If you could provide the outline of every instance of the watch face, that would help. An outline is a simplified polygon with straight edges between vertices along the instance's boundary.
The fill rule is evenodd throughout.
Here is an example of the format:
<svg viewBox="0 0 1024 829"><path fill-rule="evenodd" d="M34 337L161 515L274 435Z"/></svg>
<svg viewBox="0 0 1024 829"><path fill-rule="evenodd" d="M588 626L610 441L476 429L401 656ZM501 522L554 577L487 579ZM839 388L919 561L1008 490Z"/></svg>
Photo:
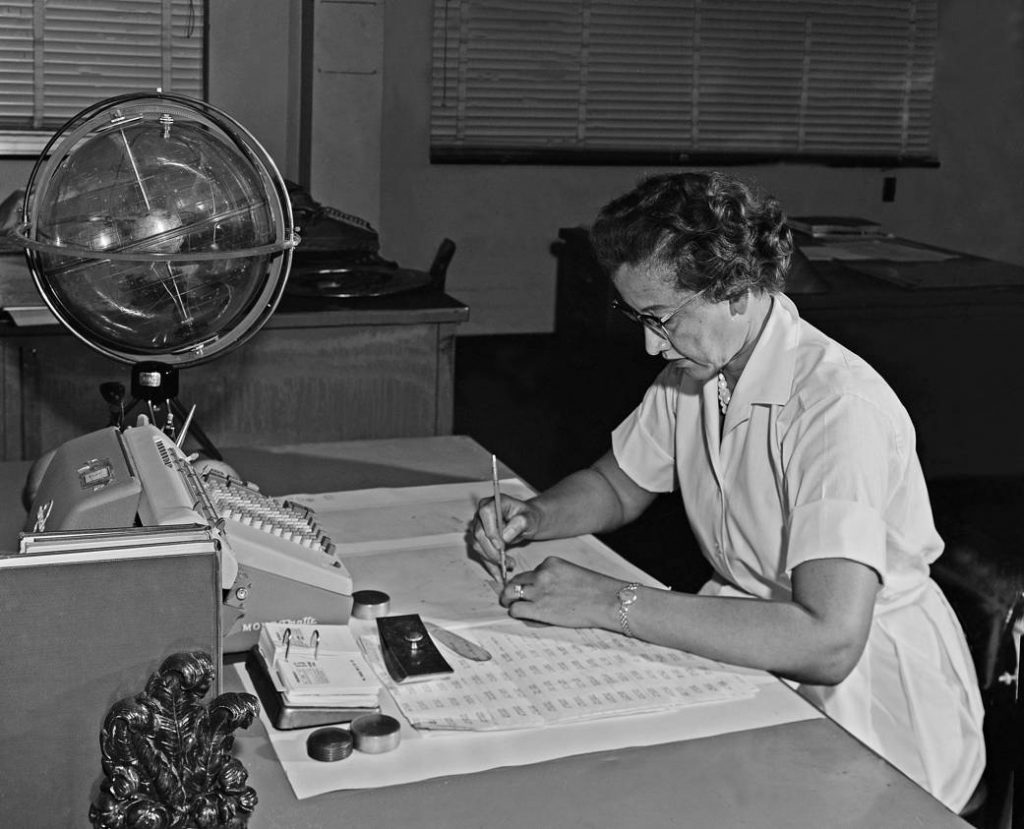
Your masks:
<svg viewBox="0 0 1024 829"><path fill-rule="evenodd" d="M618 599L621 604L628 606L637 600L637 595L636 588L630 585L627 585L620 589L618 593Z"/></svg>

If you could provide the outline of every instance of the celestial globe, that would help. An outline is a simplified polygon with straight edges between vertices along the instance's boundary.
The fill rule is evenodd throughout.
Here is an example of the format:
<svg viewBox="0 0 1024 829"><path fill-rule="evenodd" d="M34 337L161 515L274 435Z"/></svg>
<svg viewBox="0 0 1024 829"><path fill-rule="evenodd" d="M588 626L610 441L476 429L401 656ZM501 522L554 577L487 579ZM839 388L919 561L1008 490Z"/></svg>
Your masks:
<svg viewBox="0 0 1024 829"><path fill-rule="evenodd" d="M251 134L230 116L206 103L179 95L148 93L112 97L82 111L56 133L36 162L26 190L22 221L15 234L25 248L36 288L59 321L88 345L113 359L134 364L149 360L178 368L202 362L236 347L256 333L274 311L282 294L298 239L285 184L272 159Z"/></svg>

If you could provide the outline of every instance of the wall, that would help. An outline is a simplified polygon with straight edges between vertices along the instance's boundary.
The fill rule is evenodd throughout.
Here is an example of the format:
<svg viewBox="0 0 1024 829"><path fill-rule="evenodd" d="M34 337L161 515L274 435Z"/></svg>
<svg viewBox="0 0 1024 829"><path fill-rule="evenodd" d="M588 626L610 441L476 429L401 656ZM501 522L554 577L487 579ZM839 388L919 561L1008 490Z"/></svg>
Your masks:
<svg viewBox="0 0 1024 829"><path fill-rule="evenodd" d="M377 226L380 220L381 131L383 34L380 3L373 0L317 0L315 7L310 175L311 189L315 197L323 203L360 216Z"/></svg>
<svg viewBox="0 0 1024 829"><path fill-rule="evenodd" d="M210 53L209 76L209 100L239 120L262 142L287 178L301 182L308 174L312 195L321 202L362 217L377 225L380 219L381 124L383 35L380 3L373 0L212 0L209 6ZM310 50L309 131L308 161L302 160L299 145L303 138L301 102L303 15L311 15L315 22Z"/></svg>
<svg viewBox="0 0 1024 829"><path fill-rule="evenodd" d="M636 168L429 165L428 149L431 3L390 0L384 4L384 89L382 155L382 233L387 254L411 265L425 264L444 235L459 245L448 275L448 291L471 307L470 323L460 327L460 334L552 331L556 264L550 249L561 227L588 223L601 204L631 186L646 169ZM940 168L913 170L842 169L790 164L735 168L736 173L753 179L780 198L791 213L832 212L866 215L904 236L1024 265L1024 235L1018 229L1024 210L1024 19L1020 0L992 0L980 6L968 0L942 0L934 124ZM882 203L882 180L887 174L897 177L895 202Z"/></svg>
<svg viewBox="0 0 1024 829"><path fill-rule="evenodd" d="M13 191L25 188L34 166L34 159L8 158L0 157L0 201L6 199ZM20 213L17 220L20 221Z"/></svg>
<svg viewBox="0 0 1024 829"><path fill-rule="evenodd" d="M211 0L208 4L209 37L208 102L222 109L252 133L272 157L284 175L293 177L297 174L299 149L298 98L291 91L299 88L300 53L298 3L275 0Z"/></svg>

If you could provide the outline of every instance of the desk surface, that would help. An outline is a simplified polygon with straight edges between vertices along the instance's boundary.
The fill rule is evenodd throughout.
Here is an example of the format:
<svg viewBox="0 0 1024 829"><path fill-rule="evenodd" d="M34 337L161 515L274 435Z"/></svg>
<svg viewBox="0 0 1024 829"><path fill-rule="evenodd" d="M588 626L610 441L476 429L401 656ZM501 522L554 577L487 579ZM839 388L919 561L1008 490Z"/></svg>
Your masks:
<svg viewBox="0 0 1024 829"><path fill-rule="evenodd" d="M574 827L615 826L657 827L696 826L818 827L824 824L849 827L964 827L968 825L829 720L820 719L658 746L590 754L521 767L513 767L374 790L338 792L300 801L295 798L259 721L237 734L236 749L261 800L249 825L254 829L274 827L443 827L447 829L510 825ZM317 444L275 448L225 450L224 454L242 476L257 482L270 494L440 483L484 479L490 475L489 454L465 436ZM16 502L28 463L0 463L0 496L6 506ZM8 507L0 516L0 545L9 548L24 514ZM242 689L233 671L225 671L226 690Z"/></svg>

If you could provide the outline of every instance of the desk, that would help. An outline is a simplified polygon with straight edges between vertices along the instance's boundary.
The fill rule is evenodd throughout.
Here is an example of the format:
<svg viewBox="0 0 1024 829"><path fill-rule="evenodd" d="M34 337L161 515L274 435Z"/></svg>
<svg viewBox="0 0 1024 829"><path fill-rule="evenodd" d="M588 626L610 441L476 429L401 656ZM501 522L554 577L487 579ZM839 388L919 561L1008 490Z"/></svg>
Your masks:
<svg viewBox="0 0 1024 829"><path fill-rule="evenodd" d="M217 446L292 443L304 441L440 435L452 430L454 390L454 346L456 326L468 318L469 308L443 293L426 292L345 302L285 300L255 338L221 358L181 371L179 398L186 408L197 402L196 420ZM99 354L59 326L21 328L0 320L0 460L30 459L74 436L105 426L109 411L99 392L102 381L121 381L130 390L130 368ZM6 298L37 297L22 257L0 256L0 306Z"/></svg>
<svg viewBox="0 0 1024 829"><path fill-rule="evenodd" d="M260 799L250 827L321 827L478 829L482 826L595 827L809 827L967 827L964 822L826 718L809 721L666 745L600 753L374 790L338 792L300 801L295 798L259 722L236 734L236 750ZM490 473L490 457L478 444L462 436L378 441L359 441L265 448L225 449L224 454L242 476L257 482L270 494L429 484L486 479ZM5 505L14 503L27 463L0 463L0 497ZM0 511L0 545L8 549L22 515L11 508ZM240 690L242 685L232 669L224 673L226 690Z"/></svg>

